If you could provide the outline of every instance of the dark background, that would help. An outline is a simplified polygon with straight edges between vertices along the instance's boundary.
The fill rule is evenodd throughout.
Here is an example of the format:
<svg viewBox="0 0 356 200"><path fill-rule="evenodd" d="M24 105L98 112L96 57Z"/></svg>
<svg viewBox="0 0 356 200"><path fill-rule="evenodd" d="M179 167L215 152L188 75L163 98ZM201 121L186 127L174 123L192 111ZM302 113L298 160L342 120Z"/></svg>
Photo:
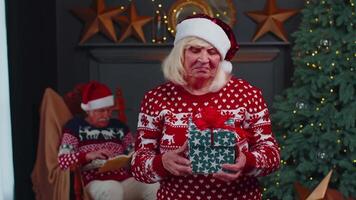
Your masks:
<svg viewBox="0 0 356 200"><path fill-rule="evenodd" d="M6 6L11 104L13 139L13 147L15 174L15 189L16 199L34 199L30 176L35 160L38 136L39 114L39 108L45 87L51 87L63 94L71 89L78 83L85 82L91 79L96 79L107 84L113 89L119 86L123 91L127 106L126 111L129 118L129 125L134 131L136 122L139 101L146 90L163 81L162 75L160 71L160 64L162 57L148 57L152 55L161 54L165 55L171 47L172 38L167 32L168 40L167 44L157 45L150 43L152 23L145 26L145 36L148 43L144 44L132 38L127 40L122 44L114 44L99 34L83 45L78 45L84 24L70 13L70 8L81 7L87 7L91 4L91 0L59 0L55 1L43 0L32 1L14 0L5 0ZM277 54L274 58L266 62L257 61L253 59L242 62L234 62L234 74L247 80L263 90L267 103L271 106L273 102L273 96L281 92L289 83L290 75L293 69L290 56L292 44L286 43L270 34L261 38L255 43L250 42L257 25L245 15L245 11L260 10L264 8L265 0L233 0L237 13L237 22L233 28L241 47L240 53L248 53L252 55L256 52ZM139 15L153 15L154 9L151 0L139 1L135 1ZM279 8L302 8L304 1L300 0L276 0ZM297 29L301 15L297 15L284 22L285 28L289 35ZM106 0L107 5L128 5L128 0ZM167 10L174 0L163 1L163 7ZM290 41L294 40L290 37Z"/></svg>

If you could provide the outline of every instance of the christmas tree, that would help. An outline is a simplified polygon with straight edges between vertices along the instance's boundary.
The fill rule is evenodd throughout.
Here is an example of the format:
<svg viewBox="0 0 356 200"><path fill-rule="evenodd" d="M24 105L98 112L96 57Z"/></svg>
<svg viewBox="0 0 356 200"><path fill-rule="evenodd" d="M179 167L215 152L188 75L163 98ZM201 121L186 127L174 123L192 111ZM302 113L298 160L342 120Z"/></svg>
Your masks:
<svg viewBox="0 0 356 200"><path fill-rule="evenodd" d="M293 184L297 181L312 190L332 168L333 174L329 186L341 192L345 197L356 196L356 105L355 93L356 77L355 69L356 65L356 31L355 0L307 0L302 13L302 21L298 30L294 33L295 43L292 53L295 68L292 80L292 86L284 91L282 95L276 97L272 117L276 136L281 148L281 169L265 179L264 199L276 199L291 200L297 199Z"/></svg>

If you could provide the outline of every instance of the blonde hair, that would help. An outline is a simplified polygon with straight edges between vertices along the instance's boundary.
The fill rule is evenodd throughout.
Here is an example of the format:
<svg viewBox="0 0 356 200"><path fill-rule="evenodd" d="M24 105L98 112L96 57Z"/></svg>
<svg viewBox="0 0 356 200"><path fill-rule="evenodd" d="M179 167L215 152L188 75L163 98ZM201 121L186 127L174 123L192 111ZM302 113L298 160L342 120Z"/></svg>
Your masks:
<svg viewBox="0 0 356 200"><path fill-rule="evenodd" d="M183 65L184 59L184 50L192 46L200 46L205 47L211 45L211 44L199 38L191 36L181 39L183 40L178 41L169 54L165 59L162 64L162 69L165 79L171 81L176 84L183 86L188 85L185 79L186 73ZM230 79L230 74L223 71L220 65L219 66L215 77L211 84L209 91L211 92L215 92L221 89L226 83Z"/></svg>

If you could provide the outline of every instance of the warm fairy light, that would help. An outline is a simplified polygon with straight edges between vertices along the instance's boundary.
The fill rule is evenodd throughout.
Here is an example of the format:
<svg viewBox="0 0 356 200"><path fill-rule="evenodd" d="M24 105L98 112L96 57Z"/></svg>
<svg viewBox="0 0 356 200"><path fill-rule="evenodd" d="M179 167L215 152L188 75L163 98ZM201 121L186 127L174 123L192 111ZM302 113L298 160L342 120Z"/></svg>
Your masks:
<svg viewBox="0 0 356 200"><path fill-rule="evenodd" d="M161 8L162 6L162 4L158 4L158 7Z"/></svg>
<svg viewBox="0 0 356 200"><path fill-rule="evenodd" d="M318 107L316 107L316 111L319 111L320 108Z"/></svg>
<svg viewBox="0 0 356 200"><path fill-rule="evenodd" d="M320 20L317 18L315 18L315 22L318 22Z"/></svg>
<svg viewBox="0 0 356 200"><path fill-rule="evenodd" d="M161 12L158 10L156 10L156 14L159 14Z"/></svg>
<svg viewBox="0 0 356 200"><path fill-rule="evenodd" d="M126 8L123 6L119 7L123 10Z"/></svg>
<svg viewBox="0 0 356 200"><path fill-rule="evenodd" d="M163 37L164 42L166 39L167 41L167 37Z"/></svg>
<svg viewBox="0 0 356 200"><path fill-rule="evenodd" d="M338 138L337 143L340 144L341 142L340 138L339 140Z"/></svg>
<svg viewBox="0 0 356 200"><path fill-rule="evenodd" d="M330 92L333 93L334 92L333 89L330 89Z"/></svg>
<svg viewBox="0 0 356 200"><path fill-rule="evenodd" d="M311 33L314 31L311 29L308 31Z"/></svg>
<svg viewBox="0 0 356 200"><path fill-rule="evenodd" d="M157 41L154 39L152 39L152 43L155 43Z"/></svg>
<svg viewBox="0 0 356 200"><path fill-rule="evenodd" d="M162 17L165 19L167 19L167 16L165 15Z"/></svg>
<svg viewBox="0 0 356 200"><path fill-rule="evenodd" d="M196 12L194 10L193 15L196 15Z"/></svg>
<svg viewBox="0 0 356 200"><path fill-rule="evenodd" d="M356 163L356 158L354 161L353 159L353 163Z"/></svg>
<svg viewBox="0 0 356 200"><path fill-rule="evenodd" d="M321 127L322 125L322 123L317 124Z"/></svg>
<svg viewBox="0 0 356 200"><path fill-rule="evenodd" d="M339 50L336 50L335 54L336 53L337 56L340 52L339 51Z"/></svg>
<svg viewBox="0 0 356 200"><path fill-rule="evenodd" d="M313 177L308 178L312 181L313 179Z"/></svg>
<svg viewBox="0 0 356 200"><path fill-rule="evenodd" d="M220 17L220 14L218 13L216 13L216 17Z"/></svg>
<svg viewBox="0 0 356 200"><path fill-rule="evenodd" d="M335 63L331 63L331 64L334 68L335 64Z"/></svg>
<svg viewBox="0 0 356 200"><path fill-rule="evenodd" d="M333 80L334 78L334 76L330 76L330 79Z"/></svg>
<svg viewBox="0 0 356 200"><path fill-rule="evenodd" d="M343 150L345 154L347 151L347 149L346 149Z"/></svg>
<svg viewBox="0 0 356 200"><path fill-rule="evenodd" d="M178 11L175 9L172 11L175 13Z"/></svg>
<svg viewBox="0 0 356 200"><path fill-rule="evenodd" d="M300 128L303 128L303 125L299 125Z"/></svg>
<svg viewBox="0 0 356 200"><path fill-rule="evenodd" d="M309 125L313 127L315 125L312 123Z"/></svg>
<svg viewBox="0 0 356 200"><path fill-rule="evenodd" d="M295 110L293 110L293 112L295 115L297 111Z"/></svg>

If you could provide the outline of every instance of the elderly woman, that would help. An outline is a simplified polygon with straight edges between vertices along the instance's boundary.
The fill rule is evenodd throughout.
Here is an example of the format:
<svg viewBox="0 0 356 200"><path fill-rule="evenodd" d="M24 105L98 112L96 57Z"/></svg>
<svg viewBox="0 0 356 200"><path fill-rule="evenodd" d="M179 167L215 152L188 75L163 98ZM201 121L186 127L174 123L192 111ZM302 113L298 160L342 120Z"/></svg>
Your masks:
<svg viewBox="0 0 356 200"><path fill-rule="evenodd" d="M156 199L261 199L261 193L257 177L266 175L276 170L279 166L280 160L278 146L272 133L268 110L259 89L240 79L231 76L232 66L229 61L234 55L238 48L234 35L229 26L220 20L203 15L197 15L184 20L178 25L173 48L163 64L163 73L168 82L146 93L142 102L138 124L138 138L136 144L136 150L132 162L133 175L137 180L148 183L160 182L160 188ZM221 112L229 114L240 134L236 143L237 154L235 163L221 165L223 170L216 173L205 174L193 173L188 154L188 122L193 113L208 107L213 107ZM242 140L247 141L248 147L239 145Z"/></svg>

